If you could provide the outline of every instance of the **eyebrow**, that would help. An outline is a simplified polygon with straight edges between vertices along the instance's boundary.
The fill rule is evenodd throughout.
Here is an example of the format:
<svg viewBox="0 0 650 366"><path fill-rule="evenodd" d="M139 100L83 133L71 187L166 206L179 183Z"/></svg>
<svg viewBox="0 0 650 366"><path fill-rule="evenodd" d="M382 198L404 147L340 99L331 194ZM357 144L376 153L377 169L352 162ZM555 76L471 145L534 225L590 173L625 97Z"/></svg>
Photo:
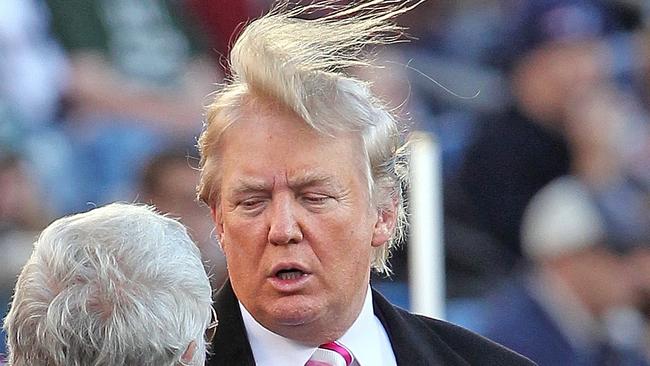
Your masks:
<svg viewBox="0 0 650 366"><path fill-rule="evenodd" d="M330 187L336 189L341 189L342 185L333 176L317 172L310 171L312 172L300 172L296 174L288 179L288 184L291 189L295 191L298 191L307 187L320 185ZM273 184L262 179L259 179L247 177L248 178L239 178L234 185L230 188L228 194L235 195L245 194L253 192L258 192L271 191L273 188Z"/></svg>
<svg viewBox="0 0 650 366"><path fill-rule="evenodd" d="M326 186L339 189L341 185L339 181L330 175L324 174L323 173L310 171L311 172L301 172L292 177L289 178L289 186L294 190L300 190L310 186L314 186L319 185Z"/></svg>
<svg viewBox="0 0 650 366"><path fill-rule="evenodd" d="M239 178L233 187L229 188L229 193L235 195L253 192L257 192L266 191L271 189L271 185L259 179L243 178Z"/></svg>

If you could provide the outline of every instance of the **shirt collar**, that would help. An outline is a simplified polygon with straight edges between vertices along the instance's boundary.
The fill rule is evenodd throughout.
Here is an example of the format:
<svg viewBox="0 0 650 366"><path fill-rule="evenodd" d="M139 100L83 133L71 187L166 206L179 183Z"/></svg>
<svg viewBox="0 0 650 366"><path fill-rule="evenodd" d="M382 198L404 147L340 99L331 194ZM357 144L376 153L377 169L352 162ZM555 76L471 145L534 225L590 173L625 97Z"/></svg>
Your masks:
<svg viewBox="0 0 650 366"><path fill-rule="evenodd" d="M391 345L386 332L373 310L372 293L368 287L362 309L358 317L349 329L338 341L351 351L360 366L391 365L396 364ZM257 322L241 303L239 303L240 309L255 361L258 366L285 365L304 365L317 348L308 346L281 336L270 331Z"/></svg>
<svg viewBox="0 0 650 366"><path fill-rule="evenodd" d="M351 351L360 366L396 365L395 357L387 334L383 326L379 320L374 314L372 296L372 291L368 288L363 306L359 316L348 330L338 341Z"/></svg>
<svg viewBox="0 0 650 366"><path fill-rule="evenodd" d="M290 365L304 365L314 352L315 348L300 343L281 336L268 330L255 320L243 305L239 301L239 305L253 355L257 366Z"/></svg>

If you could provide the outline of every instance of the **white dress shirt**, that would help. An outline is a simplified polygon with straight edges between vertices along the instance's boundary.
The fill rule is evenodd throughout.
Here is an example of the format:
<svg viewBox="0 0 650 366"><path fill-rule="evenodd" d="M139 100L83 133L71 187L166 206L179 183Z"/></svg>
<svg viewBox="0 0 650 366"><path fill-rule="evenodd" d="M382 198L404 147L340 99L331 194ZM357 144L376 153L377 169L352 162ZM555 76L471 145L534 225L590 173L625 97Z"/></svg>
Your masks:
<svg viewBox="0 0 650 366"><path fill-rule="evenodd" d="M396 360L387 333L378 318L374 315L372 299L372 292L368 288L363 306L358 317L345 334L337 341L346 347L354 356L353 366L396 366ZM257 366L304 366L316 349L281 336L270 331L257 322L241 303L239 304L244 323L255 361Z"/></svg>

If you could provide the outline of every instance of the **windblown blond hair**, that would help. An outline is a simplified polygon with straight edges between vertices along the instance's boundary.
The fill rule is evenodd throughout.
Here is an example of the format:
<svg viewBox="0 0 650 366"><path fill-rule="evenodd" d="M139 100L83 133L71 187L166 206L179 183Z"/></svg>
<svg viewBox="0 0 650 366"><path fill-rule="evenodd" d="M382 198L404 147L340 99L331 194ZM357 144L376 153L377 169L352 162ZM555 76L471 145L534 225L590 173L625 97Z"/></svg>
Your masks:
<svg viewBox="0 0 650 366"><path fill-rule="evenodd" d="M395 233L389 242L375 250L372 266L379 272L389 272L388 261L390 251L402 238L406 222L402 190L407 180L407 163L396 120L387 107L370 92L369 84L351 75L350 68L372 66L367 47L398 42L404 39L403 28L392 22L395 17L412 9L424 0L371 0L354 2L350 5L340 6L334 1L321 1L305 6L292 8L287 1L279 1L269 13L247 25L232 48L230 56L231 77L208 107L204 129L198 143L201 156L201 179L198 188L198 198L212 208L219 202L219 176L217 148L221 134L240 117L239 113L247 97L262 96L292 110L311 128L326 135L348 132L358 133L362 137L366 164L366 175L371 199L378 209L394 211L397 220ZM315 19L302 19L321 12L329 14Z"/></svg>

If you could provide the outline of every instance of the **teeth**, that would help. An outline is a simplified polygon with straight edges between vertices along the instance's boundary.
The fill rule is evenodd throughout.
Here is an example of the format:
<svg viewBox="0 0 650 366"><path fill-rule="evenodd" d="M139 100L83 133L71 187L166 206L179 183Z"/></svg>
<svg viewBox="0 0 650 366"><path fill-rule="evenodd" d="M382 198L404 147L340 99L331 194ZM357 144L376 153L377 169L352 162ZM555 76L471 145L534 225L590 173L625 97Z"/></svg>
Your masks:
<svg viewBox="0 0 650 366"><path fill-rule="evenodd" d="M288 271L286 272L281 272L277 275L280 279L285 280L293 280L298 278L302 276L303 274L302 272L298 271Z"/></svg>

